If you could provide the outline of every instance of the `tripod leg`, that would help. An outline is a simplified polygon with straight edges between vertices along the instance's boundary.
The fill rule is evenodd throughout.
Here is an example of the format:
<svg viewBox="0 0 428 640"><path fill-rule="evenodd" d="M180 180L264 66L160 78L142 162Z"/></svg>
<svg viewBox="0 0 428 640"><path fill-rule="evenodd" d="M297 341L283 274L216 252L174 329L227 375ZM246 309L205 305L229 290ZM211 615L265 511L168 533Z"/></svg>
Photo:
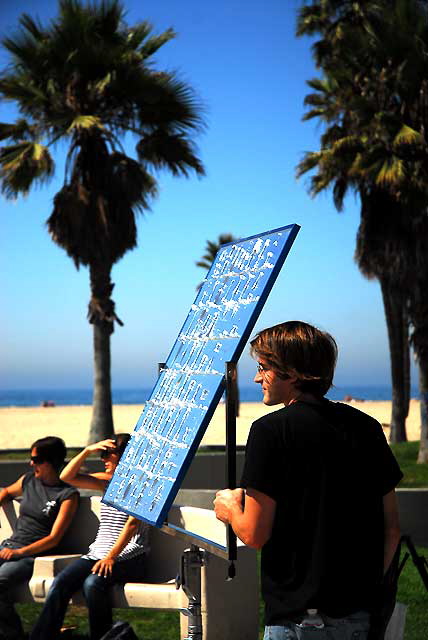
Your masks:
<svg viewBox="0 0 428 640"><path fill-rule="evenodd" d="M428 591L428 579L427 562L425 556L419 556L413 543L410 536L402 536L401 541L405 543L408 549L413 562L415 566L419 573L426 590Z"/></svg>

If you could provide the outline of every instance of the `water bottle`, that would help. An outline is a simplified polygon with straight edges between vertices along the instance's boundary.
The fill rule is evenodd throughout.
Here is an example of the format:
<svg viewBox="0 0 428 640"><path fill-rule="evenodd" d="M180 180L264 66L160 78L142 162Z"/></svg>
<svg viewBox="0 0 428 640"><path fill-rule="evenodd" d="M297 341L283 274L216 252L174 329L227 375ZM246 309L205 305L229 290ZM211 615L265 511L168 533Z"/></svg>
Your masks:
<svg viewBox="0 0 428 640"><path fill-rule="evenodd" d="M320 629L324 627L324 623L323 620L319 614L317 609L307 609L307 614L299 624L298 626L303 627L310 627Z"/></svg>

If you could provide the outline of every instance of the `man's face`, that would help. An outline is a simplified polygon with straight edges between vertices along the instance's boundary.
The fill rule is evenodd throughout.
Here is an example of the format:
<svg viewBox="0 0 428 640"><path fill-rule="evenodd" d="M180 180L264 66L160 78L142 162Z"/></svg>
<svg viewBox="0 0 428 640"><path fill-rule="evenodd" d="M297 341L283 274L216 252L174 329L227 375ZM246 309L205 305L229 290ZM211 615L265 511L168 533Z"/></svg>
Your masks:
<svg viewBox="0 0 428 640"><path fill-rule="evenodd" d="M281 379L263 358L258 358L258 369L254 381L261 385L263 393L263 403L268 406L273 406L277 404L282 404L287 405L296 398L296 389L294 385L295 381L294 378Z"/></svg>

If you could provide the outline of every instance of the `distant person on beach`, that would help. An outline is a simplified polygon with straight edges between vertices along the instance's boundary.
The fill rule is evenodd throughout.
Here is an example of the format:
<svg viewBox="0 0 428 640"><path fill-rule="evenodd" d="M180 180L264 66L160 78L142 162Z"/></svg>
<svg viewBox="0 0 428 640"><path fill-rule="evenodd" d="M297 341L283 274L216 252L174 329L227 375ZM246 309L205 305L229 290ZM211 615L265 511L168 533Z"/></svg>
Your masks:
<svg viewBox="0 0 428 640"><path fill-rule="evenodd" d="M22 500L14 534L0 544L0 640L14 640L24 637L21 622L14 608L12 600L13 587L30 579L32 575L35 556L42 555L53 551L62 538L72 520L78 505L78 491L60 479L59 473L64 463L66 452L66 448L63 440L52 435L35 441L31 446L30 463L32 470L22 476L13 484L0 491L0 505L15 498L22 496Z"/></svg>
<svg viewBox="0 0 428 640"><path fill-rule="evenodd" d="M148 551L148 525L102 502L99 528L95 540L90 546L87 554L77 559L65 568L54 580L40 615L30 635L30 640L55 640L60 637L60 631L70 597L82 587L89 613L90 640L98 640L112 627L112 610L107 591L113 583L140 582L144 572L144 556ZM117 434L114 439L107 439L88 446L68 463L61 474L62 479L79 488L105 491L130 438L130 434ZM91 453L99 453L104 462L105 471L87 474L80 471L82 464Z"/></svg>
<svg viewBox="0 0 428 640"><path fill-rule="evenodd" d="M315 637L319 640L381 639L390 611L382 619L380 610L389 598L385 588L396 565L400 534L395 489L402 475L378 421L350 406L329 401L324 397L332 383L337 356L337 346L331 335L305 323L293 320L261 331L251 342L251 351L258 363L254 381L261 385L264 405L284 404L283 408L268 414L253 423L248 439L240 489L219 491L214 502L217 518L231 525L237 536L247 545L262 550L261 567L262 590L265 603L265 640L292 640Z"/></svg>

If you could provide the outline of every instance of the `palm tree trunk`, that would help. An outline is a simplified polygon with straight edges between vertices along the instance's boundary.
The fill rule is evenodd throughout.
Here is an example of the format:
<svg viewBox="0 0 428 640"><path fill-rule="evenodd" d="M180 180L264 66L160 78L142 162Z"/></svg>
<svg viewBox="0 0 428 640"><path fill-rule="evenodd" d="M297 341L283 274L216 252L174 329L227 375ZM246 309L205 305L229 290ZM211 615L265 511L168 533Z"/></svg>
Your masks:
<svg viewBox="0 0 428 640"><path fill-rule="evenodd" d="M401 291L392 285L388 278L379 278L381 286L386 320L388 332L391 366L392 394L392 409L390 431L390 442L394 443L407 441L406 428L406 420L409 410L410 388L410 352L408 336L408 321L405 300Z"/></svg>
<svg viewBox="0 0 428 640"><path fill-rule="evenodd" d="M110 297L113 287L110 279L111 265L91 264L90 270L91 300L89 304L88 315L89 322L93 325L94 367L93 410L88 439L88 444L114 436L114 429L112 412L111 373L110 336L114 329L114 304Z"/></svg>
<svg viewBox="0 0 428 640"><path fill-rule="evenodd" d="M410 298L409 315L413 329L412 337L411 337L419 369L419 383L421 416L421 429L420 446L417 461L419 463L428 463L428 301L426 293L428 289L428 279L425 271L420 274L421 277L415 279Z"/></svg>
<svg viewBox="0 0 428 640"><path fill-rule="evenodd" d="M418 454L417 463L428 463L428 362L426 358L425 360L419 362L419 380L420 400L421 422L421 429L420 446Z"/></svg>

